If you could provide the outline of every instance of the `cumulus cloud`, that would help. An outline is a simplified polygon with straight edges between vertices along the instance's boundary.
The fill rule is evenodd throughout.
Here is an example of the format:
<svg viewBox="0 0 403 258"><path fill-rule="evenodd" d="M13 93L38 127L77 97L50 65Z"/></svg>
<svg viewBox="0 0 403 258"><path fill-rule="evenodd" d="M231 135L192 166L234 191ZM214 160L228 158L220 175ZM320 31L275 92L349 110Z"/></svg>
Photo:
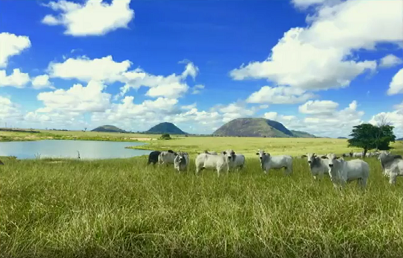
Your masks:
<svg viewBox="0 0 403 258"><path fill-rule="evenodd" d="M104 123L106 122L120 125L135 130L146 130L150 126L163 121L164 116L171 114L175 114L181 112L177 105L178 101L179 100L160 97L154 100L146 100L139 104L134 104L134 96L127 96L122 99L120 103L113 103L105 112L92 114L92 123Z"/></svg>
<svg viewBox="0 0 403 258"><path fill-rule="evenodd" d="M290 115L282 115L275 112L268 112L263 115L264 118L277 121L282 123L289 129L303 131L319 136L326 137L331 137L348 136L351 132L353 126L360 124L363 122L362 118L365 112L357 110L357 101L352 101L346 108L339 110L338 107L338 103L323 101L317 101L315 102L308 102L310 105L301 105L302 113L306 117ZM312 111L314 107L326 108L326 113Z"/></svg>
<svg viewBox="0 0 403 258"><path fill-rule="evenodd" d="M403 94L403 68L396 73L392 79L391 84L390 82L389 88L387 92L388 95Z"/></svg>
<svg viewBox="0 0 403 258"><path fill-rule="evenodd" d="M339 104L333 101L325 100L317 100L313 101L309 101L300 106L299 107L299 112L304 114L325 115L330 115L338 108Z"/></svg>
<svg viewBox="0 0 403 258"><path fill-rule="evenodd" d="M391 43L398 44L403 40L402 5L402 1L387 0L383 1L349 0L332 5L321 5L310 19L311 24L306 28L293 28L289 30L272 50L270 56L262 62L252 62L230 72L233 79L238 80L244 80L248 78L266 79L275 82L280 85L287 85L298 88L316 90L334 88L347 87L354 78L366 71L374 71L377 66L376 61L367 60L359 61L352 58L355 50L362 49L373 50L378 43Z"/></svg>
<svg viewBox="0 0 403 258"><path fill-rule="evenodd" d="M77 58L70 58L61 63L57 63L51 62L48 67L48 71L51 77L57 78L68 79L76 79L82 81L87 82L91 80L102 81L107 83L111 83L122 80L123 73L124 73L128 70L132 63L128 60L123 61L119 62L114 61L111 55L104 57L100 58L90 59L86 56L82 56Z"/></svg>
<svg viewBox="0 0 403 258"><path fill-rule="evenodd" d="M264 104L264 103L271 104L291 104L300 103L316 97L313 93L308 93L304 90L300 89L294 89L289 87L285 87L281 86L277 87L264 86L258 91L253 93L245 100L249 103Z"/></svg>
<svg viewBox="0 0 403 258"><path fill-rule="evenodd" d="M26 84L30 81L30 76L26 73L21 72L20 69L13 69L13 70L12 74L8 75L7 75L5 70L0 70L0 87L5 87L7 86L19 88L24 88Z"/></svg>
<svg viewBox="0 0 403 258"><path fill-rule="evenodd" d="M91 81L85 86L79 84L75 84L69 90L59 89L48 92L42 92L38 94L37 99L43 102L44 107L37 110L38 113L67 112L75 112L79 113L90 112L103 112L109 107L111 95L102 91L106 86L96 81Z"/></svg>
<svg viewBox="0 0 403 258"><path fill-rule="evenodd" d="M23 118L22 117L19 106L11 101L11 99L7 97L1 96L0 97L0 120L5 121L9 121L7 120L13 121L20 120Z"/></svg>
<svg viewBox="0 0 403 258"><path fill-rule="evenodd" d="M4 32L0 34L0 68L3 68L7 66L9 58L11 57L19 54L26 49L30 48L31 44L29 37L25 36L18 36L14 34Z"/></svg>
<svg viewBox="0 0 403 258"><path fill-rule="evenodd" d="M139 68L132 70L128 70L132 64L129 60L118 62L113 60L112 56L108 56L101 58L91 59L85 57L70 58L61 63L49 63L48 71L51 77L66 79L76 79L87 82L91 80L101 81L105 83L110 83L119 82L125 84L120 88L121 92L116 98L124 96L130 89L137 89L143 86L150 88L147 92L145 96L156 97L161 97L176 98L180 97L188 91L189 87L186 81L187 77L195 78L200 70L191 61L187 62L184 71L178 75L174 73L168 76L156 75L151 74Z"/></svg>
<svg viewBox="0 0 403 258"><path fill-rule="evenodd" d="M392 54L390 54L380 59L380 62L379 67L386 68L392 67L403 63L402 59Z"/></svg>
<svg viewBox="0 0 403 258"><path fill-rule="evenodd" d="M402 104L395 106L395 110L390 112L382 112L377 114L373 116L372 117L369 122L372 124L377 125L379 121L385 120L390 124L394 126L394 132L397 137L403 137L403 102Z"/></svg>
<svg viewBox="0 0 403 258"><path fill-rule="evenodd" d="M48 88L53 89L55 88L49 80L49 76L45 74L46 75L40 75L35 77L32 81L32 87L35 89L43 89Z"/></svg>
<svg viewBox="0 0 403 258"><path fill-rule="evenodd" d="M42 19L42 23L51 26L56 26L60 25L65 27L64 34L74 36L98 36L103 35L121 28L128 28L128 23L134 18L134 11L130 7L131 0L114 0L109 4L101 0L88 0L82 4L63 0L51 2L43 5L50 8L58 14L56 16L49 14Z"/></svg>

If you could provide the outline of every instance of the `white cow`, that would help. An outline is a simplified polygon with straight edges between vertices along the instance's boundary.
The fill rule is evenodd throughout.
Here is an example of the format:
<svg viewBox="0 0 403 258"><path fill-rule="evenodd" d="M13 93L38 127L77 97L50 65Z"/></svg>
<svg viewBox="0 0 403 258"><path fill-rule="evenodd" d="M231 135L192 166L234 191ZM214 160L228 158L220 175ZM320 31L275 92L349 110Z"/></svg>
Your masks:
<svg viewBox="0 0 403 258"><path fill-rule="evenodd" d="M363 153L361 152L354 152L352 156L352 157L361 158L363 157Z"/></svg>
<svg viewBox="0 0 403 258"><path fill-rule="evenodd" d="M189 157L188 153L184 152L178 152L178 155L175 156L174 161L174 167L178 172L185 171L187 170L189 162Z"/></svg>
<svg viewBox="0 0 403 258"><path fill-rule="evenodd" d="M395 184L397 176L403 176L403 159L401 155L395 155L388 152L381 152L378 158L380 160L384 175L389 177L389 183L391 184Z"/></svg>
<svg viewBox="0 0 403 258"><path fill-rule="evenodd" d="M173 150L169 150L167 151L163 151L159 154L158 159L159 164L166 164L168 166L169 164L173 164L174 162L175 156L176 158L177 153L172 151Z"/></svg>
<svg viewBox="0 0 403 258"><path fill-rule="evenodd" d="M234 169L238 170L243 168L245 164L245 156L242 154L237 154L232 150L226 150L228 151L224 151L228 154L230 154L228 158L229 158L229 163L230 169Z"/></svg>
<svg viewBox="0 0 403 258"><path fill-rule="evenodd" d="M205 153L202 153L197 156L195 160L196 170L196 174L197 174L202 170L208 168L216 169L217 173L218 177L219 176L221 171L225 170L229 173L229 162L230 164L229 155L225 152L220 153L222 154L217 155L213 155Z"/></svg>
<svg viewBox="0 0 403 258"><path fill-rule="evenodd" d="M328 159L329 171L329 175L333 184L335 188L344 187L347 183L352 181L357 180L361 187L364 189L366 186L370 171L368 163L362 160L358 159L346 161L342 158L337 157L331 153L321 158Z"/></svg>
<svg viewBox="0 0 403 258"><path fill-rule="evenodd" d="M329 170L328 161L327 159L323 159L315 154L316 153L309 153L305 155L300 156L303 158L306 157L310 168L311 174L312 174L314 179L316 180L318 177L319 179L323 178L323 175L329 175L328 170Z"/></svg>
<svg viewBox="0 0 403 258"><path fill-rule="evenodd" d="M292 174L293 170L293 165L292 160L293 160L291 156L287 155L272 156L268 153L267 153L263 150L257 150L259 151L255 154L259 156L261 167L264 173L268 173L271 168L276 169L278 169L285 168L285 172L289 175Z"/></svg>

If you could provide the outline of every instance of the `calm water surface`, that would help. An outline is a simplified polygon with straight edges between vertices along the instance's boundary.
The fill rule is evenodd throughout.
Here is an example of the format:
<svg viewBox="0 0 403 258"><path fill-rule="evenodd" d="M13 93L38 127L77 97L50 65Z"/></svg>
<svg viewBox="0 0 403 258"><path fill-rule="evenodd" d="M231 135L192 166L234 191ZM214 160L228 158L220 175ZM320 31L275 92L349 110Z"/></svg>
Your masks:
<svg viewBox="0 0 403 258"><path fill-rule="evenodd" d="M121 158L126 158L144 155L148 155L151 151L144 150L124 149L128 146L137 146L144 145L144 143L136 142L119 142L97 141L64 140L43 140L41 141L26 141L4 142L0 142L0 156L15 156L19 159L31 159L36 158L36 155L40 155L41 158L47 157L56 158L77 158L78 154L79 150L81 159L98 159Z"/></svg>

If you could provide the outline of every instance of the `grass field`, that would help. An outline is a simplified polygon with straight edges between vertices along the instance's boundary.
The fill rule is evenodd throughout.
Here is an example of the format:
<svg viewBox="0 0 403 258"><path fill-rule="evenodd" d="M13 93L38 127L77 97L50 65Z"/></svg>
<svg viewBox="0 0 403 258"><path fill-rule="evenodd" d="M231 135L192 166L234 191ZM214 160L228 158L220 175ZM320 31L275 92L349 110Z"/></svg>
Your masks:
<svg viewBox="0 0 403 258"><path fill-rule="evenodd" d="M334 190L329 178L317 183L312 179L305 159L294 159L294 174L286 177L283 172L274 170L264 175L254 154L256 149L264 148L274 154L285 153L298 155L308 152L349 152L345 140L321 139L220 138L212 137L188 137L166 141L151 141L147 148L168 148L186 150L192 153L189 173L178 174L172 167L146 167L146 156L126 159L91 161L67 160L21 160L1 158L5 165L0 167L0 257L401 257L403 252L403 178L398 178L396 186L389 186L387 178L383 177L379 161L374 158L366 159L371 168L367 191L361 192L355 183L349 184L342 193ZM240 172L225 173L218 177L215 171L207 170L196 176L194 172L194 153L206 149L219 151L230 148L247 155L246 168ZM394 152L403 154L402 142L394 144Z"/></svg>
<svg viewBox="0 0 403 258"><path fill-rule="evenodd" d="M303 154L311 152L319 154L325 154L331 152L339 154L351 152L362 152L362 149L356 148L348 148L347 140L343 139L319 138L268 138L246 137L183 137L167 141L161 140L148 142L146 145L131 147L136 149L157 150L163 150L172 149L176 151L185 151L191 154L196 154L205 150L211 150L219 152L229 149L234 149L237 153L241 153L248 157L256 157L255 153L259 149L263 149L274 155L285 154L293 156L299 156ZM403 151L403 141L399 141L390 145L397 151Z"/></svg>

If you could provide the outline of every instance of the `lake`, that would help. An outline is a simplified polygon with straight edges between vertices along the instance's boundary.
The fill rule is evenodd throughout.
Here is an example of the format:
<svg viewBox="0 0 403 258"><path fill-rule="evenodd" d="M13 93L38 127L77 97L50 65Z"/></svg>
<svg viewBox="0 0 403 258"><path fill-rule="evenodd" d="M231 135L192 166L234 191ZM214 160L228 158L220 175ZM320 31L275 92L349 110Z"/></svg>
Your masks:
<svg viewBox="0 0 403 258"><path fill-rule="evenodd" d="M122 158L126 158L143 155L147 155L151 152L147 150L124 149L128 146L137 146L144 145L144 143L136 142L123 142L101 141L91 141L69 140L43 140L39 141L24 141L4 142L0 142L0 156L15 156L19 159L32 159L36 158L36 155L40 155L40 158L77 158L79 150L81 159L99 159Z"/></svg>

